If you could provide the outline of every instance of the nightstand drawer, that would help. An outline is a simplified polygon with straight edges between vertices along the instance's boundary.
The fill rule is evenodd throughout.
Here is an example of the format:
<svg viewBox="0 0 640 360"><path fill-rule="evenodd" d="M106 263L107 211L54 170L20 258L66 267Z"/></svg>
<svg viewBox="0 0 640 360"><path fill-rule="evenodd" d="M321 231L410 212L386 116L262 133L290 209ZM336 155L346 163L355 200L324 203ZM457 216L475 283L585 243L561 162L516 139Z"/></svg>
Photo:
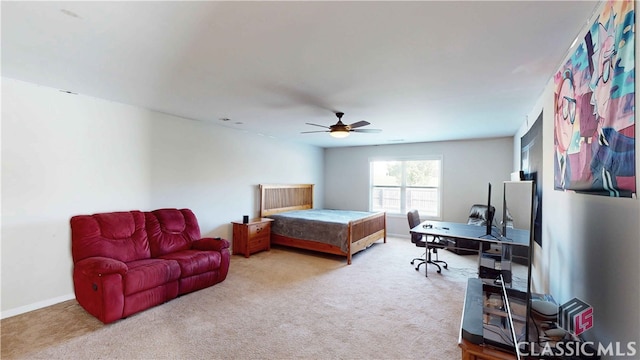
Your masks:
<svg viewBox="0 0 640 360"><path fill-rule="evenodd" d="M248 235L250 239L260 237L265 237L265 233L267 237L269 237L270 231L270 223L254 223L256 224L251 224L248 226L248 230L249 234Z"/></svg>
<svg viewBox="0 0 640 360"><path fill-rule="evenodd" d="M249 241L249 252L252 253L262 250L266 250L269 248L270 244L270 237L268 233L263 234L265 235L261 235L254 238Z"/></svg>

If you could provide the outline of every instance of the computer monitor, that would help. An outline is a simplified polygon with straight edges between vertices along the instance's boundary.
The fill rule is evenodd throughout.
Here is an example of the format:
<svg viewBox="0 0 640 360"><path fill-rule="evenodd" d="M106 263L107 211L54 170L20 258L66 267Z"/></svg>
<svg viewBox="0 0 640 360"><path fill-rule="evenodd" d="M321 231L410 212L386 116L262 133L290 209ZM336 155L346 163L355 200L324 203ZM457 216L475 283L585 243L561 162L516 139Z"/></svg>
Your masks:
<svg viewBox="0 0 640 360"><path fill-rule="evenodd" d="M487 206L487 210L486 217L487 215L486 228L486 234L487 236L492 235L492 226L495 213L495 209L491 207L491 200L492 186L490 182L488 184L488 195Z"/></svg>

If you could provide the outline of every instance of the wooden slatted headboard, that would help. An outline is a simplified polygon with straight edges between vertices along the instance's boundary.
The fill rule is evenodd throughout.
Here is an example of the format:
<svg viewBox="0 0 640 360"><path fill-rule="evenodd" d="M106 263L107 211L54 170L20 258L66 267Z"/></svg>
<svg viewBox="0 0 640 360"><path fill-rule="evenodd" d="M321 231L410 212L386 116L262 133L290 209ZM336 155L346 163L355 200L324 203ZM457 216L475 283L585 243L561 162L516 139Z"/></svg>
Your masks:
<svg viewBox="0 0 640 360"><path fill-rule="evenodd" d="M261 200L260 207L260 216L264 217L286 211L313 209L313 184L260 184L260 191Z"/></svg>

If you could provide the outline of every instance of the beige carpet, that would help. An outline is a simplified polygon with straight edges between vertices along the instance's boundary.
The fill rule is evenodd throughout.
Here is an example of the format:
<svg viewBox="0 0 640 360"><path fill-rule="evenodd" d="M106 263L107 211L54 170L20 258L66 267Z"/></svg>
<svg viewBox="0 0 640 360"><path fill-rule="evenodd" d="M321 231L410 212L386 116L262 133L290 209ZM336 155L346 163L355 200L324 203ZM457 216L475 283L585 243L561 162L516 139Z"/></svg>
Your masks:
<svg viewBox="0 0 640 360"><path fill-rule="evenodd" d="M379 242L354 257L352 265L347 266L345 258L284 248L254 254L248 259L241 256L232 256L230 271L226 280L218 285L184 296L109 325L104 325L88 314L73 300L1 321L1 358L6 359L336 359L460 359L460 351L457 345L462 306L467 277L476 275L476 256L457 256L447 251L440 251L440 258L449 261L449 269L437 274L434 266L429 265L429 277L424 277L424 266L418 273L409 263L412 258L421 255L422 251L403 238L389 238L386 244Z"/></svg>

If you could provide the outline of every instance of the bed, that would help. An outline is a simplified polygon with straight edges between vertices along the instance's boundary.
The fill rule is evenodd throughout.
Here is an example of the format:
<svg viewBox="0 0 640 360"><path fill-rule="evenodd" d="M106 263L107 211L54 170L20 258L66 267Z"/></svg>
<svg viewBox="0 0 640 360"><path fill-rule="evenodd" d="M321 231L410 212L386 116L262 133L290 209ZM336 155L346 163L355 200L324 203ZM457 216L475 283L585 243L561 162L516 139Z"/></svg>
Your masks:
<svg viewBox="0 0 640 360"><path fill-rule="evenodd" d="M375 242L381 239L386 243L386 214L382 212L371 212L339 210L313 209L313 184L290 184L284 185L260 184L260 216L274 219L271 228L271 244L280 245L338 255L346 256L347 264L351 264L352 255L365 249Z"/></svg>

